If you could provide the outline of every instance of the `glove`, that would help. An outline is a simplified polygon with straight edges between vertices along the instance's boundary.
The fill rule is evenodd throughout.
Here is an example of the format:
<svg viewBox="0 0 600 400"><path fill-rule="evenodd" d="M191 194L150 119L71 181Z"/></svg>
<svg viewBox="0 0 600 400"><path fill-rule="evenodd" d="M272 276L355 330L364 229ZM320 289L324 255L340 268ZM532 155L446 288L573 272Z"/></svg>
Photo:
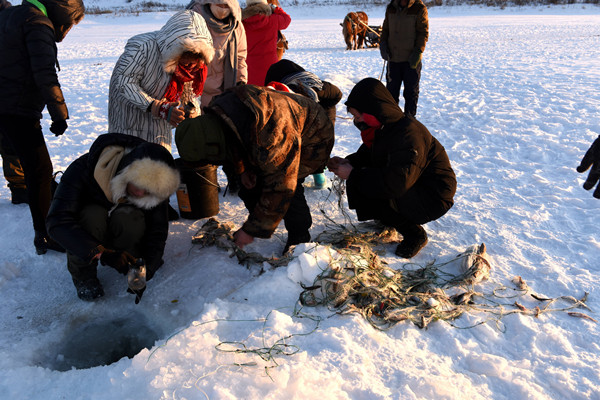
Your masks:
<svg viewBox="0 0 600 400"><path fill-rule="evenodd" d="M422 57L422 53L419 51L413 51L409 57L408 61L410 66L412 69L416 69L418 65L421 61Z"/></svg>
<svg viewBox="0 0 600 400"><path fill-rule="evenodd" d="M68 126L66 121L64 120L58 120L52 122L50 128L49 128L51 132L55 134L57 137L63 134L67 128Z"/></svg>
<svg viewBox="0 0 600 400"><path fill-rule="evenodd" d="M181 122L185 119L185 112L179 108L179 102L174 102L162 101L154 100L151 106L151 112L154 117L163 119L165 120L174 127L175 127Z"/></svg>
<svg viewBox="0 0 600 400"><path fill-rule="evenodd" d="M119 251L108 249L104 249L100 257L100 261L102 265L106 265L111 267L115 269L120 273L125 275L128 272L130 264L135 264L137 259L126 251Z"/></svg>
<svg viewBox="0 0 600 400"><path fill-rule="evenodd" d="M146 288L147 287L142 288L142 289L135 291L130 288L127 289L127 292L131 294L135 294L136 296L135 300L135 304L139 304L140 301Z"/></svg>
<svg viewBox="0 0 600 400"><path fill-rule="evenodd" d="M390 56L389 49L387 43L388 42L382 41L380 44L379 48L382 60L389 61Z"/></svg>
<svg viewBox="0 0 600 400"><path fill-rule="evenodd" d="M576 169L579 173L583 173L591 167L591 169L587 178L583 185L584 190L589 190L594 187L600 178L600 135L593 143L587 151L580 164ZM593 194L594 197L600 199L600 186L599 184Z"/></svg>

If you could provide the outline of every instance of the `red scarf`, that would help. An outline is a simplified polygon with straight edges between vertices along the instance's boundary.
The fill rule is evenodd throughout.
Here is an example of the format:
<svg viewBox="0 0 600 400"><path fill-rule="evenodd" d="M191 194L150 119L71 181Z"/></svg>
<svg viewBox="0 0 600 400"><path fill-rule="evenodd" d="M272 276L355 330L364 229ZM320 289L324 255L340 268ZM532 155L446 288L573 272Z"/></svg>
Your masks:
<svg viewBox="0 0 600 400"><path fill-rule="evenodd" d="M205 64L194 70L186 69L183 65L178 65L177 68L173 74L163 97L170 102L175 102L180 100L184 87L184 83L191 81L194 94L198 98L202 93L207 74L207 68Z"/></svg>
<svg viewBox="0 0 600 400"><path fill-rule="evenodd" d="M371 147L374 140L375 132L380 129L382 125L375 116L366 113L362 113L362 118L365 123L370 127L362 131L361 132L361 137L364 144L369 148Z"/></svg>

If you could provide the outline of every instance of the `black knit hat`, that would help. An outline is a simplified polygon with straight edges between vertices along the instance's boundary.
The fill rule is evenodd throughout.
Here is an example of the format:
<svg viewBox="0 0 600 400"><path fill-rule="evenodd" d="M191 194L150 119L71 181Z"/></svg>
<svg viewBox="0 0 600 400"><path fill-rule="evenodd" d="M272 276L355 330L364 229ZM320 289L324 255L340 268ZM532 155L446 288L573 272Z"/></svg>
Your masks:
<svg viewBox="0 0 600 400"><path fill-rule="evenodd" d="M271 82L282 82L285 77L292 74L305 71L305 69L300 66L292 61L285 59L283 59L271 65L268 70L266 75L264 84L266 85Z"/></svg>

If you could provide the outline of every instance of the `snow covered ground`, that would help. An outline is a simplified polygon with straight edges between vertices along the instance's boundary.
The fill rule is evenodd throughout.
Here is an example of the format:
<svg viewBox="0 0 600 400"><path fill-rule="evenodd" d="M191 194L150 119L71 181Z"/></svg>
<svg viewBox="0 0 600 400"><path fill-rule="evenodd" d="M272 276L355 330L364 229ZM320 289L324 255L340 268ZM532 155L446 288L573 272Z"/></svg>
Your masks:
<svg viewBox="0 0 600 400"><path fill-rule="evenodd" d="M180 220L172 223L163 266L150 283L139 306L125 293L126 281L112 269L99 269L107 296L92 304L78 300L62 254L35 255L33 235L28 207L11 205L9 190L0 187L0 218L3 226L0 247L0 399L256 399L464 399L600 399L600 333L597 322L559 312L538 316L515 314L468 329L458 329L444 322L433 322L425 331L406 321L384 332L374 329L359 315L338 316L322 307L302 309L305 319L293 314L302 287L288 277L317 263L293 263L258 275L259 266L242 267L222 249L192 246L191 237L205 221ZM587 305L594 311L600 310L600 228L596 219L600 203L581 187L585 176L574 171L582 156L600 132L600 66L600 8L585 6L498 9L440 8L430 9L430 39L424 56L418 117L446 148L459 182L454 208L440 220L425 225L431 241L413 261L419 264L448 259L473 244L486 243L492 264L491 280L477 287L488 292L520 275L536 293L549 297L589 295ZM59 46L60 78L71 114L68 131L58 139L48 132L47 139L55 170L63 170L88 148L98 135L106 132L108 83L113 66L129 36L160 28L171 13L87 16ZM285 33L291 46L286 56L340 87L345 97L360 78L381 76L382 63L377 49L345 51L339 23L348 10L340 7L311 9L286 6L294 21ZM313 237L327 227L321 208L336 221L344 221L328 190L306 190L314 216ZM333 155L348 155L359 146L360 136L340 103ZM222 196L219 220L241 225L247 213L237 196ZM280 254L286 236L282 227L271 240L256 240L249 249L267 256ZM102 357L120 349L124 336L144 350L135 356L101 367ZM273 358L265 360L254 353L223 352L223 342L238 342L250 348L270 348ZM392 268L399 268L408 261L394 256L392 244L383 258ZM463 327L489 318L473 312L454 322ZM370 25L381 24L383 8L369 10ZM276 353L283 338L294 355ZM531 298L519 301L530 308L538 304ZM598 314L579 308L594 319Z"/></svg>

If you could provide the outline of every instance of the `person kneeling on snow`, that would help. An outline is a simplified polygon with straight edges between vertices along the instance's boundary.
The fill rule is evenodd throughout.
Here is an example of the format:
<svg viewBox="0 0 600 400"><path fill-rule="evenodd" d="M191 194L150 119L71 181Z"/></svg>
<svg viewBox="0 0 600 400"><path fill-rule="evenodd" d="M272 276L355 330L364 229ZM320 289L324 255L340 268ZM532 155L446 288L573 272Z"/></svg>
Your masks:
<svg viewBox="0 0 600 400"><path fill-rule="evenodd" d="M175 138L179 154L184 161L191 163L231 164L236 174L240 176L242 186L238 193L249 211L248 219L234 235L236 245L241 248L253 241L255 237L269 239L283 218L288 235L284 253L293 245L310 241L309 227L313 224L302 184L305 177L324 167L328 159L334 143L334 128L323 108L313 101L303 96L252 85L242 85L233 88L214 98L201 116L183 121L176 129Z"/></svg>
<svg viewBox="0 0 600 400"><path fill-rule="evenodd" d="M346 180L349 208L355 209L359 220L379 220L385 225L395 228L403 237L395 252L399 257L409 258L415 256L427 243L427 234L421 225L440 218L452 207L456 186L456 178L444 148L430 133L427 128L413 117L405 115L384 85L376 79L366 78L356 84L345 103L354 118L354 124L360 129L363 142L357 152L344 158L332 157L327 167L339 177Z"/></svg>
<svg viewBox="0 0 600 400"><path fill-rule="evenodd" d="M146 280L150 280L163 262L162 258L168 233L168 199L176 190L181 180L170 152L161 145L147 142L131 135L109 133L99 136L88 152L73 162L67 169L62 177L54 196L46 222L49 235L67 250L67 266L80 299L90 301L105 294L97 275L98 261L117 270L120 274L127 274L131 266L141 261L146 269ZM136 304L138 304L145 287L128 291L136 293Z"/></svg>

